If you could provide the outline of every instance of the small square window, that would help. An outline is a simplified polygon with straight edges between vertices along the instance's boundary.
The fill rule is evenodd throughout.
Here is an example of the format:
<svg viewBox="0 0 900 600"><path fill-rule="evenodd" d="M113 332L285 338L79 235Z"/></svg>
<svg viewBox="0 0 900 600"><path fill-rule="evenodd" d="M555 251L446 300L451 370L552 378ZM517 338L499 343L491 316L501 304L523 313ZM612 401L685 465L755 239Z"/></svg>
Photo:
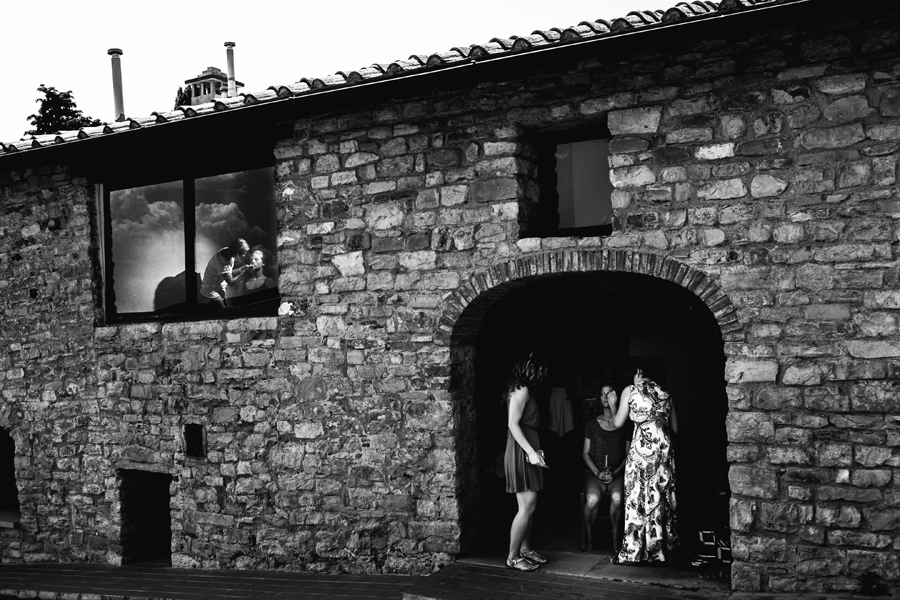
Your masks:
<svg viewBox="0 0 900 600"><path fill-rule="evenodd" d="M273 167L265 167L203 176L187 176L163 181L111 183L104 186L104 240L107 319L112 322L201 319L276 315L280 297L278 291L279 268L275 252L276 222Z"/></svg>
<svg viewBox="0 0 900 600"><path fill-rule="evenodd" d="M609 235L612 231L613 212L611 202L612 186L610 181L609 152L610 135L606 127L593 128L561 134L542 135L538 142L539 222L536 229L541 237L584 236L596 236Z"/></svg>
<svg viewBox="0 0 900 600"><path fill-rule="evenodd" d="M191 458L206 458L204 439L205 438L203 425L190 423L184 425L185 455Z"/></svg>

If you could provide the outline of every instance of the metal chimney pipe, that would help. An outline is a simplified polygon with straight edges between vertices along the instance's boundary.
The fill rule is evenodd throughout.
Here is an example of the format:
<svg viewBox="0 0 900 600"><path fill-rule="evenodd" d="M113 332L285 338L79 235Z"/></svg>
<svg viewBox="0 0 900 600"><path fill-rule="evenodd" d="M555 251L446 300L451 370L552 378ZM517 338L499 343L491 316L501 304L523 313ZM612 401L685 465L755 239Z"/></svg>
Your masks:
<svg viewBox="0 0 900 600"><path fill-rule="evenodd" d="M120 56L124 53L120 48L110 48L107 53L111 56L112 73L115 110L115 121L125 121L122 79Z"/></svg>
<svg viewBox="0 0 900 600"><path fill-rule="evenodd" d="M227 96L230 98L236 96L235 69L234 66L234 53L233 49L236 44L233 42L225 42L224 45L226 47L227 61L227 71L228 89Z"/></svg>

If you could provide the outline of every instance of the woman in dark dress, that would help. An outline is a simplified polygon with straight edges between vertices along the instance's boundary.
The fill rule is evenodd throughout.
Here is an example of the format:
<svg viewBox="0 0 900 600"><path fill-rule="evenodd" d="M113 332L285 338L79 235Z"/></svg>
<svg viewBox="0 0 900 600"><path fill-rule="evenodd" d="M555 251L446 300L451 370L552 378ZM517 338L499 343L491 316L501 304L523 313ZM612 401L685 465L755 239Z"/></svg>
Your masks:
<svg viewBox="0 0 900 600"><path fill-rule="evenodd" d="M584 483L585 498L584 515L586 538L585 550L591 551L593 547L593 529L602 497L608 494L610 498L610 516L614 555L619 552L621 543L620 535L620 526L623 504L624 474L627 454L630 447L631 430L629 426L617 427L613 420L618 408L618 397L612 385L604 384L601 389L602 412L588 421L585 427L583 452L582 457L586 467Z"/></svg>
<svg viewBox="0 0 900 600"><path fill-rule="evenodd" d="M532 571L548 560L532 549L530 545L530 532L537 501L537 492L543 488L543 468L547 467L540 447L537 427L539 423L539 412L535 395L539 384L546 378L547 368L532 352L515 363L509 378L506 395L508 418L507 443L504 458L504 466L507 492L516 494L518 509L511 526L509 551L506 563L509 568Z"/></svg>

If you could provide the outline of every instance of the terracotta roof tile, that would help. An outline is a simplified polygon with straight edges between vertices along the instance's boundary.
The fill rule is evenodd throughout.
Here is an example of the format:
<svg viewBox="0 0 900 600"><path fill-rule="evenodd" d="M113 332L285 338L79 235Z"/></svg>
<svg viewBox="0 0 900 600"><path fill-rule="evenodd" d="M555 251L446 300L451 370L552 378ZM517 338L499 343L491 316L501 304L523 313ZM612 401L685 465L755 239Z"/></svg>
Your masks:
<svg viewBox="0 0 900 600"><path fill-rule="evenodd" d="M505 49L499 44L494 42L490 42L485 44L472 46L470 52L470 57L475 58L481 58L505 52Z"/></svg>
<svg viewBox="0 0 900 600"><path fill-rule="evenodd" d="M244 106L244 98L239 96L231 98L218 98L214 104L215 111L220 112L239 107Z"/></svg>
<svg viewBox="0 0 900 600"><path fill-rule="evenodd" d="M507 51L511 49L516 39L502 38L492 38L490 41L493 43L497 44Z"/></svg>
<svg viewBox="0 0 900 600"><path fill-rule="evenodd" d="M292 97L314 94L320 91L421 72L467 61L489 60L495 56L514 53L525 53L536 48L549 48L636 31L651 30L669 25L703 19L714 16L797 2L802 0L697 0L680 2L665 11L636 10L611 21L600 19L584 21L572 26L533 31L530 35L492 38L488 43L454 47L447 51L428 54L418 54L386 64L376 64L353 71L343 71L323 77L303 78L291 85L274 85L266 89L250 93L244 92L233 98L220 98L205 104L179 107L175 110L152 113L149 117L134 118L97 127L89 127L76 131L28 138L0 144L3 153L14 153L137 129L148 128L192 118Z"/></svg>

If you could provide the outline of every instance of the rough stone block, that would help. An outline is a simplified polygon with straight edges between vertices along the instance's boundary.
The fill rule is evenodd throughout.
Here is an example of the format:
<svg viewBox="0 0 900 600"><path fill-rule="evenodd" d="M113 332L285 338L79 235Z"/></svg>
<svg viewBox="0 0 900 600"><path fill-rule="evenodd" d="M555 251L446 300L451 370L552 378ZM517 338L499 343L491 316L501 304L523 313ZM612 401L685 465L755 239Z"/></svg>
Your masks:
<svg viewBox="0 0 900 600"><path fill-rule="evenodd" d="M712 181L698 186L697 194L700 199L711 200L719 200L740 198L747 195L747 190L743 181L738 177L733 179Z"/></svg>
<svg viewBox="0 0 900 600"><path fill-rule="evenodd" d="M740 465L732 465L728 475L732 493L740 495L762 498L775 498L778 493L778 483L776 473L770 470Z"/></svg>
<svg viewBox="0 0 900 600"><path fill-rule="evenodd" d="M629 134L647 134L654 133L658 130L662 112L662 108L657 106L629 109L613 110L608 113L608 127L613 136Z"/></svg>
<svg viewBox="0 0 900 600"><path fill-rule="evenodd" d="M773 361L749 360L743 360L730 358L726 361L725 376L725 380L730 383L773 382L776 380L778 372L778 363Z"/></svg>
<svg viewBox="0 0 900 600"><path fill-rule="evenodd" d="M841 148L846 147L863 140L866 137L861 124L857 123L855 124L826 128L812 129L803 131L800 135L800 142L802 146L808 149L825 148Z"/></svg>

